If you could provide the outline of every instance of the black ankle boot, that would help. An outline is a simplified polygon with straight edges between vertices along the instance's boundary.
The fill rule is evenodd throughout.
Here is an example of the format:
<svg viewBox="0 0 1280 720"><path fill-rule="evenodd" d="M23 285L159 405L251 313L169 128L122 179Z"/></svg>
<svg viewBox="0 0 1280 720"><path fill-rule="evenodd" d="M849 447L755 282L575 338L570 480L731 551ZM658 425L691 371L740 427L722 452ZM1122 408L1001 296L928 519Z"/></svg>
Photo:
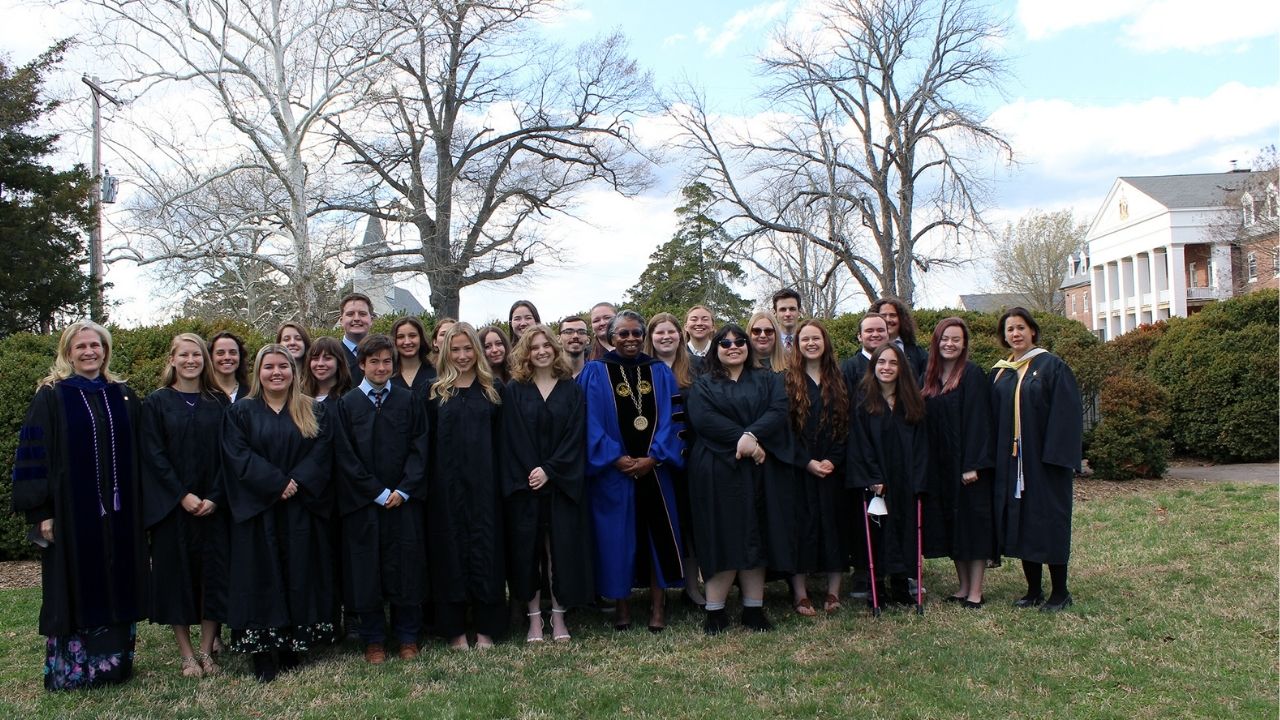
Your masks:
<svg viewBox="0 0 1280 720"><path fill-rule="evenodd" d="M253 666L253 673L256 680L261 683L268 683L272 681L277 677L278 671L277 663L270 652L258 652L252 654Z"/></svg>
<svg viewBox="0 0 1280 720"><path fill-rule="evenodd" d="M743 626L757 632L763 632L773 630L773 625L768 619L764 612L763 607L743 607L741 619Z"/></svg>
<svg viewBox="0 0 1280 720"><path fill-rule="evenodd" d="M704 621L703 628L706 635L717 635L727 629L729 623L726 612L723 608L715 610L707 610Z"/></svg>
<svg viewBox="0 0 1280 720"><path fill-rule="evenodd" d="M288 651L282 650L278 652L278 666L280 672L289 672L297 668L300 663L300 659L297 653L293 651Z"/></svg>

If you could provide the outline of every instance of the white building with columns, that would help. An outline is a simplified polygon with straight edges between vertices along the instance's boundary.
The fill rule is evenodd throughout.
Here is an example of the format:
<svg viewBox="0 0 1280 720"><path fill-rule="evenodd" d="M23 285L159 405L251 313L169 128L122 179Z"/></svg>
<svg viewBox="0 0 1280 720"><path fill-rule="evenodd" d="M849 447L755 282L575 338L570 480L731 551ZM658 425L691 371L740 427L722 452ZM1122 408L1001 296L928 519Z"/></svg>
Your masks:
<svg viewBox="0 0 1280 720"><path fill-rule="evenodd" d="M1191 314L1210 302L1233 295L1232 245L1240 222L1239 192L1254 174L1246 170L1225 173L1117 178L1086 234L1091 277L1093 327L1105 341L1135 329L1139 325Z"/></svg>

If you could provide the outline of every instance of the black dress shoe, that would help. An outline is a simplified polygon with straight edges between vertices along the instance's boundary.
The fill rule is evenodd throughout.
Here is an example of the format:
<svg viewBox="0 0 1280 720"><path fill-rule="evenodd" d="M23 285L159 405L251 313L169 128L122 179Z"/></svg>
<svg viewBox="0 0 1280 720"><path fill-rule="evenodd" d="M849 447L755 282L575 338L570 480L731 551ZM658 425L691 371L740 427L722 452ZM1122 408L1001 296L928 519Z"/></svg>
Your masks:
<svg viewBox="0 0 1280 720"><path fill-rule="evenodd" d="M1045 599L1043 593L1027 594L1014 602L1013 606L1017 608L1030 608L1039 606L1043 604Z"/></svg>
<svg viewBox="0 0 1280 720"><path fill-rule="evenodd" d="M282 651L278 651L278 667L280 672L290 672L298 668L300 664L300 656L294 651Z"/></svg>
<svg viewBox="0 0 1280 720"><path fill-rule="evenodd" d="M981 609L984 605L984 600L975 601L971 601L966 598L961 599L959 599L961 607L967 609Z"/></svg>
<svg viewBox="0 0 1280 720"><path fill-rule="evenodd" d="M774 627L765 614L762 607L744 607L742 612L741 621L743 626L757 632L762 632L771 631Z"/></svg>
<svg viewBox="0 0 1280 720"><path fill-rule="evenodd" d="M1040 612L1049 613L1054 613L1063 611L1072 606L1074 601L1069 593L1060 598L1056 598L1052 597L1040 607Z"/></svg>
<svg viewBox="0 0 1280 720"><path fill-rule="evenodd" d="M266 652L257 652L252 654L253 664L253 674L256 680L261 683L270 683L277 677L278 671L277 664L270 651Z"/></svg>
<svg viewBox="0 0 1280 720"><path fill-rule="evenodd" d="M708 635L717 635L726 630L729 624L726 612L723 608L716 610L707 610L703 626L704 633Z"/></svg>

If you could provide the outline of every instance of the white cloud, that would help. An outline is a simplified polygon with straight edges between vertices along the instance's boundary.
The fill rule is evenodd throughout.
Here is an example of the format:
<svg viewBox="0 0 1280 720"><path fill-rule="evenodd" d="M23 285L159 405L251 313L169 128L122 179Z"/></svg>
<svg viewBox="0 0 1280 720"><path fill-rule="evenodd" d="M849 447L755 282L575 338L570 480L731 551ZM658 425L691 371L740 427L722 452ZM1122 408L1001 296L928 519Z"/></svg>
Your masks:
<svg viewBox="0 0 1280 720"><path fill-rule="evenodd" d="M1048 174L1090 171L1094 166L1187 153L1208 146L1225 144L1271 130L1273 138L1280 112L1280 87L1251 88L1232 81L1222 86L1206 97L1160 98L1111 106L1083 106L1063 100L1016 101L995 111L988 121L1010 139L1019 160L1039 166Z"/></svg>
<svg viewBox="0 0 1280 720"><path fill-rule="evenodd" d="M1071 2L1048 2L1044 0L1019 0L1016 15L1031 40L1042 40L1062 31L1104 23L1122 21L1125 43L1144 53L1178 49L1202 51L1257 38L1275 37L1280 30L1280 5L1272 0L1237 0L1228 4L1205 2L1201 0L1075 0Z"/></svg>
<svg viewBox="0 0 1280 720"><path fill-rule="evenodd" d="M688 36L682 33L678 33L667 36L663 39L662 44L665 47L675 45L683 42L687 40Z"/></svg>
<svg viewBox="0 0 1280 720"><path fill-rule="evenodd" d="M747 30L763 30L768 24L784 14L787 8L786 0L779 1L756 5L736 13L725 23L719 32L711 41L708 53L713 56L720 55Z"/></svg>

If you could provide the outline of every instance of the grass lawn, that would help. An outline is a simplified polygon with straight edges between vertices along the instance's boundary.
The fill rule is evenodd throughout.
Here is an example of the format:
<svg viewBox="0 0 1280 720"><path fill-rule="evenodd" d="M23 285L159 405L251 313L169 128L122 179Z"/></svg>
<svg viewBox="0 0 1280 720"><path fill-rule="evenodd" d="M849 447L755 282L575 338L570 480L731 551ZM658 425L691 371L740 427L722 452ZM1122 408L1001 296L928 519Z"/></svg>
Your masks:
<svg viewBox="0 0 1280 720"><path fill-rule="evenodd" d="M479 718L683 717L706 718L890 717L899 718L1276 718L1278 705L1277 630L1277 488L1263 485L1145 483L1121 488L1085 482L1077 502L1071 584L1076 606L1060 616L1013 609L1008 603L1025 590L1016 560L989 574L986 609L971 612L935 601L955 583L950 562L930 561L924 583L932 592L925 617L908 610L890 611L877 621L851 605L832 618L801 619L789 611L789 595L780 582L769 585L769 612L779 629L769 634L749 634L738 628L716 639L702 636L699 615L673 605L668 632L654 637L641 628L618 635L596 611L579 611L569 619L576 638L569 646L508 642L487 653L448 653L439 643L428 647L419 661L372 668L363 663L354 644L318 654L312 663L266 687L253 682L242 659L229 659L225 676L192 681L179 678L176 647L167 628L141 626L135 677L126 687L48 695L41 686L43 639L35 633L39 590L0 590L0 718L249 717L456 717ZM646 618L642 601L635 606L637 621Z"/></svg>

